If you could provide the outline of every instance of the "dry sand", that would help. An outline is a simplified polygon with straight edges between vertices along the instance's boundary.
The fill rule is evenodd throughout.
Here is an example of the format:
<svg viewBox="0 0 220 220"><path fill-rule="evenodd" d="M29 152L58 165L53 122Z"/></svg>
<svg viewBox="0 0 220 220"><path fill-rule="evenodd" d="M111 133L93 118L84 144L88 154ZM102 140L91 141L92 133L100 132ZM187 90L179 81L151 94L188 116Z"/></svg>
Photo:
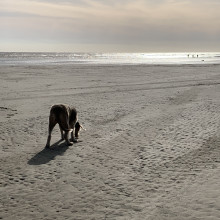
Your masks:
<svg viewBox="0 0 220 220"><path fill-rule="evenodd" d="M1 99L0 108L0 167L1 171L0 182L1 191L0 202L0 219L36 220L41 219L62 219L85 220L89 219L128 220L132 219L161 220L215 220L220 219L220 71L220 65L144 66L49 65L45 66L24 65L26 66L0 66L0 95ZM60 141L59 126L55 127L51 142L53 149L44 149L47 137L48 121L49 110L52 104L65 103L75 106L79 113L79 120L87 130L80 133L80 142L68 147Z"/></svg>

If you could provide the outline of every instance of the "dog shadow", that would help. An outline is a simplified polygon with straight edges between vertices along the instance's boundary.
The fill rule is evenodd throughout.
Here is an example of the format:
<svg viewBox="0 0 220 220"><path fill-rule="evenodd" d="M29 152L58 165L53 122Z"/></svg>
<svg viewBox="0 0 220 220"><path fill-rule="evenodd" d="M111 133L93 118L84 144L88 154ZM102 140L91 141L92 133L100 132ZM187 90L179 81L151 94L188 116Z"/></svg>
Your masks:
<svg viewBox="0 0 220 220"><path fill-rule="evenodd" d="M51 146L50 148L45 148L41 151L39 152L31 158L28 162L29 165L39 165L46 164L52 160L54 160L56 156L61 155L63 155L68 148L69 148L63 140L60 140L58 141L52 145ZM61 143L62 142L64 143Z"/></svg>

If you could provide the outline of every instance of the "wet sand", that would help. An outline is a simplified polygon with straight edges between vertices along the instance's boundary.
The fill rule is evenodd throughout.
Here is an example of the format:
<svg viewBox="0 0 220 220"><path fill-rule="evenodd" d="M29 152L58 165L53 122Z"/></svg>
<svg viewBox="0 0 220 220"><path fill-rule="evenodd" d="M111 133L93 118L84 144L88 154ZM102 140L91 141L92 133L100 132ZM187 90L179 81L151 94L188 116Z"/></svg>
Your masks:
<svg viewBox="0 0 220 220"><path fill-rule="evenodd" d="M17 219L21 220L40 219L71 219L75 220L96 219L120 220L124 219L169 220L216 220L220 218L220 65L179 65L174 66L152 65L123 66L115 65L108 66L88 65L19 65L17 66L0 66L0 95L1 99L0 108L0 185L1 189L0 204L0 219ZM79 142L68 148L60 139L59 126L55 127L51 139L52 149L45 149L47 134L49 112L51 105L65 103L76 107L79 115L79 120L87 130L80 133Z"/></svg>

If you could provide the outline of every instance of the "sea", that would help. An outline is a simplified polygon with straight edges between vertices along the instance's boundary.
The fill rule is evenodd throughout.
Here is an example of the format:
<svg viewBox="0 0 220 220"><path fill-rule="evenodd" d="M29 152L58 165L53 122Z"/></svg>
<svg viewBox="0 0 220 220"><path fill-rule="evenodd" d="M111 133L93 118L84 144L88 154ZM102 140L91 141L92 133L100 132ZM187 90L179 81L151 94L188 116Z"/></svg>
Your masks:
<svg viewBox="0 0 220 220"><path fill-rule="evenodd" d="M93 65L97 64L102 65L115 65L113 64L122 65L137 65L141 64L150 65L169 64L167 65L196 64L220 64L220 52L213 52L209 53L205 52L173 53L59 53L37 52L0 52L0 65L22 65L26 64L31 65L41 65L48 64L46 65L80 64L88 64Z"/></svg>

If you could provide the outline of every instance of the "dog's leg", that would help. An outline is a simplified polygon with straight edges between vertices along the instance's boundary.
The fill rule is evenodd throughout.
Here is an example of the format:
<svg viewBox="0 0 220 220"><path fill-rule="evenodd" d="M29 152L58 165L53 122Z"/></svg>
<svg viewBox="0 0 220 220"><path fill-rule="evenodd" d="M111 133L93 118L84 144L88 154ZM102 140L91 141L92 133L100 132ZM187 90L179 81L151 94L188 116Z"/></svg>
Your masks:
<svg viewBox="0 0 220 220"><path fill-rule="evenodd" d="M64 138L66 142L67 145L69 146L73 145L73 142L70 142L68 137L69 135L68 136L69 132L70 131L65 131Z"/></svg>
<svg viewBox="0 0 220 220"><path fill-rule="evenodd" d="M64 140L64 134L62 129L60 125L59 126L61 134L61 140Z"/></svg>
<svg viewBox="0 0 220 220"><path fill-rule="evenodd" d="M69 126L68 119L69 121L68 116L68 115L64 113L63 113L59 115L59 122L58 122L60 126L60 127L64 128L62 129L64 132L64 138L66 142L66 143L68 146L73 145L73 143L69 141L69 130L70 132ZM62 138L62 134L61 132L61 136Z"/></svg>
<svg viewBox="0 0 220 220"><path fill-rule="evenodd" d="M49 121L48 136L46 146L46 148L49 148L50 147L51 135L52 131L56 124L57 123L53 116L51 116L49 117Z"/></svg>
<svg viewBox="0 0 220 220"><path fill-rule="evenodd" d="M74 142L78 142L76 138L74 138L73 131L72 129L71 134L71 141Z"/></svg>

